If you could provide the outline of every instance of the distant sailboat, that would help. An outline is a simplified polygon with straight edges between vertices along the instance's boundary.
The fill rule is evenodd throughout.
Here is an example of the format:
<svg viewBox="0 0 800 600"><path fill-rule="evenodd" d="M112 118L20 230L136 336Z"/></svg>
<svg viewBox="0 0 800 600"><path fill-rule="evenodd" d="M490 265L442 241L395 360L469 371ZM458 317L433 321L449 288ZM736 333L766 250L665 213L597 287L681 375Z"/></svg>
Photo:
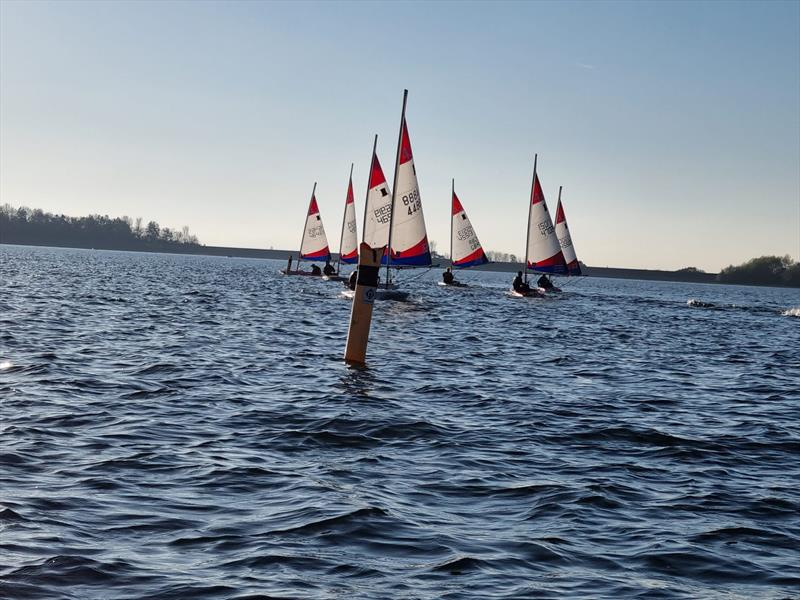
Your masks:
<svg viewBox="0 0 800 600"><path fill-rule="evenodd" d="M330 260L330 253L327 239L315 196L316 182L315 182L310 201L300 247L300 260L304 260L320 262L326 263ZM288 275L319 275L310 271L303 271L299 269L291 271L291 259L288 268L281 271Z"/></svg>
<svg viewBox="0 0 800 600"><path fill-rule="evenodd" d="M350 174L345 203L340 240L340 244L335 275L325 276L324 279L332 281L344 281L346 278L340 275L341 264L357 264L358 260L358 242L352 178L353 165L351 164Z"/></svg>
<svg viewBox="0 0 800 600"><path fill-rule="evenodd" d="M579 276L582 274L580 264L577 258L575 250L568 227L562 203L561 196L563 186L560 186L557 206L555 227L556 235L559 241L566 263L567 271L568 275L575 276Z"/></svg>
<svg viewBox="0 0 800 600"><path fill-rule="evenodd" d="M537 172L538 154L534 162L534 168L528 219L528 226L526 244L526 257L523 282L527 285L528 277L528 270L549 274L566 273L566 264L546 203ZM540 295L545 291L541 288L531 288L529 292L516 291L514 295Z"/></svg>
<svg viewBox="0 0 800 600"><path fill-rule="evenodd" d="M455 192L453 179L451 194L451 227L450 246L451 268L463 269L488 263L488 259L465 211ZM441 284L446 285L464 286L464 284L454 280L448 283L445 279Z"/></svg>

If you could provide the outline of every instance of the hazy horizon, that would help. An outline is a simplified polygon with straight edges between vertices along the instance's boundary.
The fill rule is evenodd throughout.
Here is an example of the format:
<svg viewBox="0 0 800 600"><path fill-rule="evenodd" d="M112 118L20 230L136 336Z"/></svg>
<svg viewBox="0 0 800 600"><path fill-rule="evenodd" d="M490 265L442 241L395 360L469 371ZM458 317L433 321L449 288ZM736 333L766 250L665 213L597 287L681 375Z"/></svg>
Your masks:
<svg viewBox="0 0 800 600"><path fill-rule="evenodd" d="M533 155L539 153L539 172L552 213L560 186L578 258L589 265L672 270L693 265L711 272L765 254L800 256L800 3L469 3L416 4L340 3L24 3L0 2L0 202L78 216L94 213L145 218L176 229L187 224L205 245L296 249L314 181L331 249L336 252L349 169L352 161L357 211L362 211L373 134L379 134L378 152L388 179L392 176L403 87L409 89L408 123L429 237L448 252L451 177L485 249L522 255Z"/></svg>

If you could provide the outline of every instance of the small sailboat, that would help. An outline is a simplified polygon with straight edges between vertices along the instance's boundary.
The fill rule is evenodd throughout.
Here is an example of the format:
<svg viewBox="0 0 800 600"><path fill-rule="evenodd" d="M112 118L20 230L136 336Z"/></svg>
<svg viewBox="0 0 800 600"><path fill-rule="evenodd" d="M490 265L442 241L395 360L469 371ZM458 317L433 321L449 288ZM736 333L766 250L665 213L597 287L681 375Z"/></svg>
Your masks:
<svg viewBox="0 0 800 600"><path fill-rule="evenodd" d="M451 227L450 246L451 268L463 269L488 263L488 259L465 211L455 192L453 179L451 191ZM465 287L467 285L452 278L448 283L447 276L439 285L459 287Z"/></svg>
<svg viewBox="0 0 800 600"><path fill-rule="evenodd" d="M534 162L534 168L530 202L529 207L526 247L526 258L523 279L523 286L512 290L512 295L519 296L542 296L546 290L540 287L528 287L528 271L538 272L546 274L566 273L566 264L546 203L537 171L538 154Z"/></svg>
<svg viewBox="0 0 800 600"><path fill-rule="evenodd" d="M315 196L316 184L315 181L310 201L301 241L298 265L300 260L313 261L327 263L330 259L330 253L326 235ZM311 271L304 271L299 269L291 270L291 257L286 269L281 270L281 273L288 275L317 276L322 274Z"/></svg>
<svg viewBox="0 0 800 600"><path fill-rule="evenodd" d="M571 276L579 276L582 274L581 269L571 237L564 211L561 197L563 186L560 186L556 213L555 230L558 239L566 262L567 274Z"/></svg>
<svg viewBox="0 0 800 600"><path fill-rule="evenodd" d="M345 281L348 279L340 274L341 264L357 264L358 260L358 242L352 178L353 165L351 164L350 174L345 203L340 240L340 245L335 275L327 275L322 278L331 281Z"/></svg>

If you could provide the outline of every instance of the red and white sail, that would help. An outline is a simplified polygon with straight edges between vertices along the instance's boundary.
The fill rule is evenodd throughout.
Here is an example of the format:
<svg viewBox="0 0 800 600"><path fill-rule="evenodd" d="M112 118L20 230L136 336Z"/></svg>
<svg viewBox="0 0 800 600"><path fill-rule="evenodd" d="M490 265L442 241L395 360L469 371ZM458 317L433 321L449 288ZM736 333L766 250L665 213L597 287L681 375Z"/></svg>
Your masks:
<svg viewBox="0 0 800 600"><path fill-rule="evenodd" d="M327 239L315 196L312 192L300 249L300 258L305 260L326 261L330 259L330 253Z"/></svg>
<svg viewBox="0 0 800 600"><path fill-rule="evenodd" d="M555 227L556 235L559 241L566 264L567 270L569 275L581 275L581 269L571 237L568 227L561 199L561 189L559 189L559 197L557 206Z"/></svg>
<svg viewBox="0 0 800 600"><path fill-rule="evenodd" d="M352 179L352 167L349 181L345 205L339 255L341 263L354 264L358 263L358 243L356 217Z"/></svg>
<svg viewBox="0 0 800 600"><path fill-rule="evenodd" d="M372 248L379 248L388 245L389 237L389 229L391 221L391 193L376 153L374 152L372 157L365 211L363 241Z"/></svg>
<svg viewBox="0 0 800 600"><path fill-rule="evenodd" d="M545 199L538 176L534 170L529 218L528 246L526 250L527 264L528 269L548 273L566 273L566 264Z"/></svg>
<svg viewBox="0 0 800 600"><path fill-rule="evenodd" d="M488 259L465 211L453 189L452 194L451 229L451 265L456 268L466 268L487 263Z"/></svg>

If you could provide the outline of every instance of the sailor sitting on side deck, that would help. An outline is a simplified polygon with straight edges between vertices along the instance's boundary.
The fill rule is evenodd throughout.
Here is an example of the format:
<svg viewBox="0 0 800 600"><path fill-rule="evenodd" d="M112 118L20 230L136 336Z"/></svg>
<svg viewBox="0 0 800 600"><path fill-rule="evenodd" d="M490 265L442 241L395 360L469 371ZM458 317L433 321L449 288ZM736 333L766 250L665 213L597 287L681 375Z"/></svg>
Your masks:
<svg viewBox="0 0 800 600"><path fill-rule="evenodd" d="M546 274L542 274L542 275L537 282L538 286L546 290L548 289L552 289L554 286L550 279L548 278Z"/></svg>
<svg viewBox="0 0 800 600"><path fill-rule="evenodd" d="M448 267L442 276L443 278L443 282L448 285L452 285L454 283L455 279L450 267Z"/></svg>
<svg viewBox="0 0 800 600"><path fill-rule="evenodd" d="M320 276L322 273L321 269L315 264L313 264L311 268L311 274L313 275Z"/></svg>
<svg viewBox="0 0 800 600"><path fill-rule="evenodd" d="M514 290L515 291L522 294L529 293L530 289L529 285L523 281L522 272L518 271L517 275L513 281L512 285Z"/></svg>
<svg viewBox="0 0 800 600"><path fill-rule="evenodd" d="M335 268L331 265L330 260L327 260L325 266L323 270L323 273L327 276L331 276L335 274L336 273Z"/></svg>

